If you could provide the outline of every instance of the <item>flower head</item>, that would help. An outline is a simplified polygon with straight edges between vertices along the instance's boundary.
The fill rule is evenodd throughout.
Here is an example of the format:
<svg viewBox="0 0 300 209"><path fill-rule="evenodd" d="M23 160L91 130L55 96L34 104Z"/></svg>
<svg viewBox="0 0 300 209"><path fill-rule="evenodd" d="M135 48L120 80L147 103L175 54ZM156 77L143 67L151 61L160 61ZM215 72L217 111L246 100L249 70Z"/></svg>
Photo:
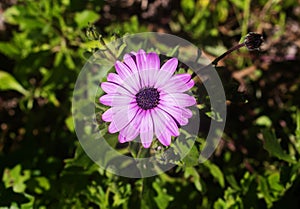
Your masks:
<svg viewBox="0 0 300 209"><path fill-rule="evenodd" d="M119 132L118 141L122 143L134 140L139 134L143 147L149 148L155 135L158 140L165 146L169 146L171 142L171 136L179 136L179 127L188 124L188 119L192 117L192 111L186 108L193 105L197 102L194 97L184 93L193 87L194 83L189 74L177 74L173 75L179 62L176 58L172 58L167 61L160 68L160 60L158 55L154 52L146 53L140 49L137 53L125 54L124 58L124 62L116 61L115 65L116 73L109 73L107 77L107 82L102 82L101 87L106 94L100 97L99 101L103 104L112 107L102 114L103 121L110 122L108 130L111 133Z"/></svg>

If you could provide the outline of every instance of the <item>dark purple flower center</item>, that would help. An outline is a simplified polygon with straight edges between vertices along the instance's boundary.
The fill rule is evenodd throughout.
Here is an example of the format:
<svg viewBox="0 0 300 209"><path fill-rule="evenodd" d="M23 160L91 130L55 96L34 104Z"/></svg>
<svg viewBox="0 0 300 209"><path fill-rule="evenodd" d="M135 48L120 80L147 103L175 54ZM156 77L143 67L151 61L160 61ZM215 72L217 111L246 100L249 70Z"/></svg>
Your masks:
<svg viewBox="0 0 300 209"><path fill-rule="evenodd" d="M157 89L152 87L148 87L141 89L136 95L136 100L139 107L145 110L151 109L156 107L159 103L159 93Z"/></svg>

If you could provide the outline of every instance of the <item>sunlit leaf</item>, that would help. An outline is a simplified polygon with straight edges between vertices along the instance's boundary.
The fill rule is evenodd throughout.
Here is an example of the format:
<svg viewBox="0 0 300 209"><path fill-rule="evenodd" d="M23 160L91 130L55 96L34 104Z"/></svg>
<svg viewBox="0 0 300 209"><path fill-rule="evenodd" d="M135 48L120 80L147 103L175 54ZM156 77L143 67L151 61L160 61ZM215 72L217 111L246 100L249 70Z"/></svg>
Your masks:
<svg viewBox="0 0 300 209"><path fill-rule="evenodd" d="M272 123L271 119L268 117L264 115L256 119L256 124L262 126L271 127Z"/></svg>
<svg viewBox="0 0 300 209"><path fill-rule="evenodd" d="M65 119L65 122L68 128L71 132L74 132L74 127L73 118L74 117L70 116L69 117Z"/></svg>
<svg viewBox="0 0 300 209"><path fill-rule="evenodd" d="M0 91L10 90L14 90L19 92L20 93L24 95L28 95L29 92L25 89L23 87L12 75L4 71L0 71Z"/></svg>
<svg viewBox="0 0 300 209"><path fill-rule="evenodd" d="M3 177L3 181L5 185L6 188L12 186L15 192L24 192L26 188L26 184L24 182L30 178L30 171L28 170L22 171L22 168L20 164L19 164L14 167L15 168L9 169L5 169Z"/></svg>

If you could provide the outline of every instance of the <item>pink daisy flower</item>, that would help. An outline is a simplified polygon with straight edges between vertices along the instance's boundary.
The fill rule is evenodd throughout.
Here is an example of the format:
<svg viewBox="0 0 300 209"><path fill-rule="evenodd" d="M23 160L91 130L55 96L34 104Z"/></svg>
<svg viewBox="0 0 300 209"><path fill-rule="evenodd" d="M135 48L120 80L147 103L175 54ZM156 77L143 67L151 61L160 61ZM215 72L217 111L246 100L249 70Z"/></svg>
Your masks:
<svg viewBox="0 0 300 209"><path fill-rule="evenodd" d="M107 122L111 122L108 128L109 133L115 133L119 132L118 139L120 143L128 142L133 140L139 135L143 147L149 148L155 135L163 146L170 146L172 136L179 136L179 127L188 124L188 119L192 117L192 111L187 108L197 103L195 98L185 93L187 91L195 85L189 74L177 74L173 75L176 70L178 63L177 58L172 58L167 61L160 68L160 60L158 54L151 52L147 54L142 49L136 53L132 54L125 54L124 58L124 62L116 61L115 65L116 73L109 73L107 77L107 82L102 82L101 87L106 94L99 98L100 103L112 107L102 114L102 119Z"/></svg>

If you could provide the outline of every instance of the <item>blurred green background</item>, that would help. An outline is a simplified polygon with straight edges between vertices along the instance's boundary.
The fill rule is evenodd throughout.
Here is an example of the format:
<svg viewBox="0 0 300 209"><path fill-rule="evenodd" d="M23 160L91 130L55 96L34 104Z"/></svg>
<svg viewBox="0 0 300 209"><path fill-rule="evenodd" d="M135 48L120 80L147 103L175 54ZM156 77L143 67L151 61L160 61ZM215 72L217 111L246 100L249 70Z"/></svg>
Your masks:
<svg viewBox="0 0 300 209"><path fill-rule="evenodd" d="M134 0L87 1L75 0L1 0L0 6L0 208L102 208L157 208L161 209L172 208L214 208L218 209L233 208L296 208L300 208L300 67L300 5L298 0ZM104 47L96 40L90 40L86 34L92 23L106 42L127 34L149 31L169 33L185 38L202 49L212 59L238 43L250 31L263 33L265 41L260 51L241 50L228 56L220 68L220 75L224 82L228 103L228 112L225 132L218 148L210 160L203 164L197 164L197 155L200 145L196 143L195 148L180 165L162 175L145 179L129 179L113 175L100 168L87 157L80 146L74 131L71 109L72 94L77 76L90 54L98 48Z"/></svg>

